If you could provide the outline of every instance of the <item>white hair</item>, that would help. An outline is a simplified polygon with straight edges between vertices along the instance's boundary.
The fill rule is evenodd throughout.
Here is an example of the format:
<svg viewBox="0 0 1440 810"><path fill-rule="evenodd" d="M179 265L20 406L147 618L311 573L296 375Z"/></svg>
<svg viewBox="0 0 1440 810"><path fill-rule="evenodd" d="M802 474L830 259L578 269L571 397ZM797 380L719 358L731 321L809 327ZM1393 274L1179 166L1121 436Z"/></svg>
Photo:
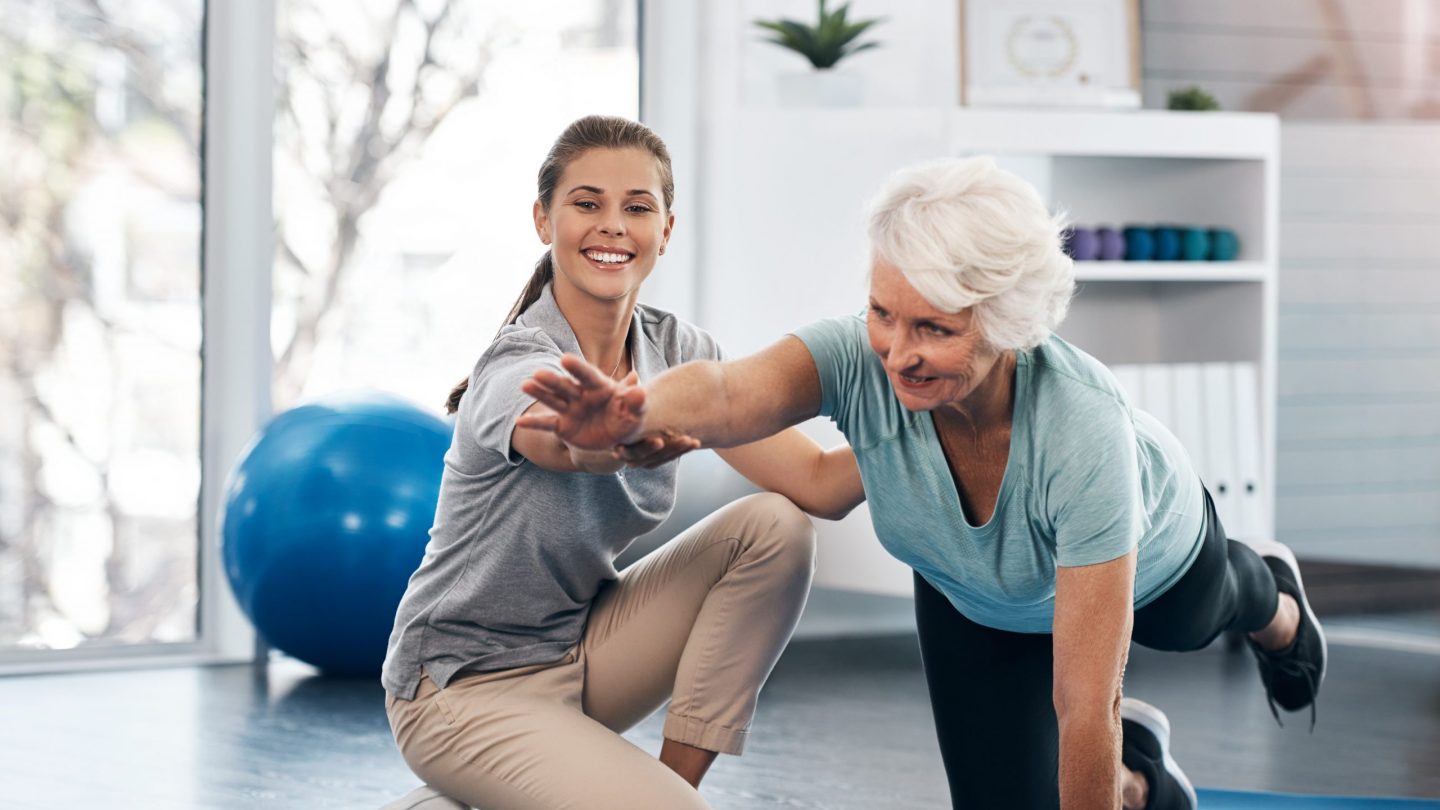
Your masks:
<svg viewBox="0 0 1440 810"><path fill-rule="evenodd" d="M982 337L996 350L1024 350L1040 344L1064 320L1074 288L1074 263L1062 250L1063 215L1051 215L1037 191L1020 177L1000 169L989 156L944 160L903 169L892 174L869 208L868 231L872 257L893 265L930 304L951 314L972 307Z"/></svg>

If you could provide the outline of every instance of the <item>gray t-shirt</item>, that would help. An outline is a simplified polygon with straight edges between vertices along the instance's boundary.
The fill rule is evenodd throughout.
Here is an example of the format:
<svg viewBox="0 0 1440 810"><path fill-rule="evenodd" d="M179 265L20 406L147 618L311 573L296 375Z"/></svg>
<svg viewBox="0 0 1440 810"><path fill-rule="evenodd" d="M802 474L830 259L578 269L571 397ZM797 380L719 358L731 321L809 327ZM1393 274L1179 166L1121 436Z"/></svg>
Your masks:
<svg viewBox="0 0 1440 810"><path fill-rule="evenodd" d="M443 689L458 672L495 670L558 661L581 637L592 601L602 586L617 577L614 558L638 536L658 526L673 508L677 462L651 470L628 469L609 475L551 472L532 464L510 447L515 420L535 401L521 392L520 383L541 367L557 368L561 353L581 354L577 340L548 287L514 325L506 327L476 363L458 411L451 446L447 452L435 520L422 564L412 576L397 613L382 674L384 689L402 699L413 699L422 669ZM673 365L697 359L721 359L721 353L712 336L668 313L641 304L635 308L628 340L635 369L643 383Z"/></svg>

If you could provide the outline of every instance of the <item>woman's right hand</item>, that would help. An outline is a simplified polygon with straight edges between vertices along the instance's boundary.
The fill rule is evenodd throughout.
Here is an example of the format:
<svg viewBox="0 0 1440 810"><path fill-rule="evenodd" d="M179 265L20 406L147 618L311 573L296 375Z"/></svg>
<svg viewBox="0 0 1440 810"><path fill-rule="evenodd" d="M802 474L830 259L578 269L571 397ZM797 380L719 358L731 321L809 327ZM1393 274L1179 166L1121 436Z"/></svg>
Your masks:
<svg viewBox="0 0 1440 810"><path fill-rule="evenodd" d="M552 432L569 446L589 450L606 450L636 442L642 434L645 409L645 393L633 371L618 383L579 356L567 354L561 358L561 365L568 375L545 369L539 370L521 384L521 390L550 409L552 413L526 413L517 420L516 427Z"/></svg>

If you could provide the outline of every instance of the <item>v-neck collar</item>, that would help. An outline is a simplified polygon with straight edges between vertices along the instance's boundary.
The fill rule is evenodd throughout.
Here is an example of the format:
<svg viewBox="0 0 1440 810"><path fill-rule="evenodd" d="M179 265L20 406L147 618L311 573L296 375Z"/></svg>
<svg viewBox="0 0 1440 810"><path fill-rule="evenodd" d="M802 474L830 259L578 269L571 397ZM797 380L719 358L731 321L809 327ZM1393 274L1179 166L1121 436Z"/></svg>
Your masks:
<svg viewBox="0 0 1440 810"><path fill-rule="evenodd" d="M1029 422L1027 413L1030 370L1029 356L1024 352L1016 352L1016 362L1010 436L1005 469L990 518L982 525L974 525L966 514L955 477L949 466L932 412L918 414L927 432L928 457L935 478L948 493L945 503L949 504L954 515L969 529L975 532L987 534L995 530L997 519L1016 485L1013 479L1020 474L1017 470L1020 460L1016 450L1025 447L1028 440Z"/></svg>
<svg viewBox="0 0 1440 810"><path fill-rule="evenodd" d="M559 307L553 292L553 281L545 285L536 301L522 313L516 324L522 326L539 328L552 338L562 352L584 357L577 335ZM643 369L641 358L645 353L637 351L640 336L637 327L641 323L638 301L632 311L626 337L626 350L630 355L632 368L638 372L641 380L647 379L652 375L647 363Z"/></svg>

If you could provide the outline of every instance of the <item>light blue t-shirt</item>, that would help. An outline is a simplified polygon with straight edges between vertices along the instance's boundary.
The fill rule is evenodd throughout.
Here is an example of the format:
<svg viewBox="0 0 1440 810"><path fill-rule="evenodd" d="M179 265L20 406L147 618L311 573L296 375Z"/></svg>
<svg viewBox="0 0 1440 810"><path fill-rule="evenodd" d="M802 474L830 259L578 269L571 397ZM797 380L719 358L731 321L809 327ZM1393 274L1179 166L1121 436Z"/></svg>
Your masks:
<svg viewBox="0 0 1440 810"><path fill-rule="evenodd" d="M966 518L930 413L907 411L895 396L880 358L869 348L864 318L854 316L818 321L795 332L813 355L822 385L821 415L831 418L847 438L857 457L876 535L891 554L917 571L971 621L1012 632L1049 633L1053 624L1056 566L1083 566L1114 560L1139 546L1134 607L1143 607L1175 584L1198 554L1204 522L1202 486L1183 447L1156 419L1130 406L1110 372L1098 361L1053 335L1034 349L1018 352L1010 451L994 513L986 524L976 527Z"/></svg>

